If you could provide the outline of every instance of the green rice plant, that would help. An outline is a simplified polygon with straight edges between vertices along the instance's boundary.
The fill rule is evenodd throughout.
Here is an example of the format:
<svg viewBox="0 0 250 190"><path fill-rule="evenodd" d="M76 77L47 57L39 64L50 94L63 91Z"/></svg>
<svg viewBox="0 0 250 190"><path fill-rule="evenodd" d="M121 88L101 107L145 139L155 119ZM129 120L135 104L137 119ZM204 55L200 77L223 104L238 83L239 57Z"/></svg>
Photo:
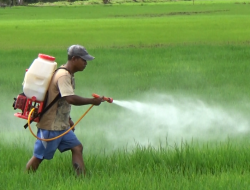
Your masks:
<svg viewBox="0 0 250 190"><path fill-rule="evenodd" d="M0 78L1 102L0 157L0 189L146 189L247 189L249 185L249 148L248 131L225 141L218 139L207 141L180 141L173 145L167 140L157 146L149 140L148 145L142 145L138 139L124 144L122 137L133 132L129 126L110 126L117 117L123 117L124 112L114 105L106 104L93 108L77 127L75 132L85 147L83 154L87 171L86 177L76 178L71 163L71 152L61 154L57 151L52 161L44 161L37 172L28 174L25 171L25 165L32 155L34 140L29 131L22 128L26 121L14 117L11 105L14 97L21 92L25 71L40 52L55 56L58 66L66 62L66 48L73 43L83 44L96 59L89 63L85 71L81 73L76 73L76 93L89 98L93 92L112 97L116 100L131 100L143 101L146 94L162 93L177 97L189 97L207 102L212 105L221 106L229 112L233 109L232 114L236 119L238 115L248 116L249 89L248 84L249 62L249 4L241 4L197 0L194 7L190 2L174 2L167 4L142 4L107 6L91 6L17 7L2 9L0 13L1 42L0 51L2 74ZM78 119L87 107L73 107L72 118ZM137 132L143 136L147 131L147 127ZM113 136L117 135L116 140L110 140ZM226 132L218 128L218 133ZM150 96L152 103L154 97Z"/></svg>
<svg viewBox="0 0 250 190"><path fill-rule="evenodd" d="M39 51L45 51L45 49L64 49L72 43L81 43L90 48L102 47L159 46L179 44L181 45L198 43L213 44L248 43L247 35L249 31L248 23L249 21L247 5L221 4L213 4L211 5L199 5L195 7L187 5L182 6L174 5L168 6L154 5L150 5L142 7L138 6L121 6L107 7L103 6L73 7L19 7L11 9L12 13L10 17L7 9L3 10L0 26L4 35L0 36L2 50L13 49L23 49L27 50L31 47ZM102 31L102 35L99 35L99 31ZM238 13L237 17L233 16ZM93 13L98 12L98 14Z"/></svg>
<svg viewBox="0 0 250 190"><path fill-rule="evenodd" d="M147 188L163 188L167 186L169 189L174 188L180 188L187 185L184 189L192 188L197 189L204 186L205 189L216 188L222 189L225 188L235 188L237 184L239 189L244 189L249 183L247 179L249 172L246 168L250 165L245 165L248 159L249 155L247 148L248 144L236 144L230 140L227 142L221 143L214 147L209 144L200 147L194 144L183 143L181 147L156 149L152 147L142 147L139 145L131 153L124 150L117 151L111 154L100 153L97 155L84 155L87 169L87 176L84 178L75 178L70 171L70 154L63 156L57 154L51 162L45 161L36 173L32 174L25 173L22 166L23 160L29 156L28 151L24 151L20 144L13 149L8 146L1 145L1 157L6 158L5 167L1 162L1 167L6 169L0 173L6 177L1 180L7 179L7 181L1 181L1 187L5 189L22 188L33 189L31 188L43 189L44 186L49 184L51 189L61 188L62 189L69 188L80 189L83 185L86 188L107 188L114 189L119 188L123 189L132 188L142 189ZM241 155L242 159L234 159L235 155ZM15 151L15 158L11 155L13 150ZM51 176L56 176L52 182ZM240 183L243 179L246 183ZM16 158L21 156L22 160Z"/></svg>

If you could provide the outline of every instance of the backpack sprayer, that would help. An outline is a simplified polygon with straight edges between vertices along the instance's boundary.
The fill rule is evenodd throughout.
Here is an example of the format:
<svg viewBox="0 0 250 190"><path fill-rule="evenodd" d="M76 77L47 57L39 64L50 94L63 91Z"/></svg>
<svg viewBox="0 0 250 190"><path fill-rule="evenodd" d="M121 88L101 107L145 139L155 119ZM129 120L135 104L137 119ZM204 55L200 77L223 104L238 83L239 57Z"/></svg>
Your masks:
<svg viewBox="0 0 250 190"><path fill-rule="evenodd" d="M60 94L44 109L45 102L45 98L50 81L56 69L57 64L54 57L47 55L43 54L39 54L37 59L34 60L30 67L26 72L23 85L23 93L19 94L14 100L13 106L14 110L19 109L23 112L14 113L14 116L27 120L27 124L23 127L25 128L29 127L29 129L33 136L40 140L45 141L51 141L56 139L66 134L75 127L84 116L89 112L93 105L91 105L87 111L81 116L75 124L62 134L54 138L48 139L42 139L36 136L32 131L30 126L31 122L39 122L39 117L43 114L61 97ZM106 97L103 97L103 100L112 103L114 99ZM92 94L93 98L98 98L101 96L96 94ZM66 68L61 68L64 69Z"/></svg>
<svg viewBox="0 0 250 190"><path fill-rule="evenodd" d="M32 120L36 122L39 122L39 117L34 117L36 116L43 111L45 98L47 93L48 86L56 68L57 68L57 64L55 61L55 57L43 54L39 54L37 59L34 60L30 67L26 71L24 80L23 85L23 93L19 94L14 100L13 107L15 110L18 109L22 110L22 112L13 114L17 117L28 120L27 119L30 112L33 108L35 109L32 115Z"/></svg>

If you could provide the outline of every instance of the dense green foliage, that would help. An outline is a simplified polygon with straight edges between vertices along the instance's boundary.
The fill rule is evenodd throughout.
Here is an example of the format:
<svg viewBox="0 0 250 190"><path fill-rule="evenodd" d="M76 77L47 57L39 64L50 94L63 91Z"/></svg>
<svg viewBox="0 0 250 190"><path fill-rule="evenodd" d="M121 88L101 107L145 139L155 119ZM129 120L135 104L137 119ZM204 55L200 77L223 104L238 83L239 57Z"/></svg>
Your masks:
<svg viewBox="0 0 250 190"><path fill-rule="evenodd" d="M11 106L13 99L22 89L21 85L25 71L40 52L54 56L59 65L66 63L66 50L69 45L76 43L84 45L96 59L89 63L85 71L76 75L76 93L89 98L92 92L112 97L116 100L134 100L143 101L146 94L161 93L176 96L196 98L229 110L235 109L234 115L241 114L244 118L248 118L249 108L249 67L250 54L249 35L250 29L249 4L219 3L204 3L193 6L191 2L182 3L164 4L145 4L108 6L34 7L17 7L2 9L0 13L0 24L1 32L0 39L1 75L0 79L1 101L0 118L2 122L0 132L0 176L0 189L137 189L247 189L249 185L249 147L248 132L226 140L221 139L204 141L194 141L169 142L166 136L166 142L156 135L156 140L161 141L157 145L150 141L148 146L140 145L140 139L134 139L134 142L126 142L126 135L132 136L135 131L128 126L121 129L122 125L114 122L118 118L127 119L122 109L106 103L93 109L77 127L76 133L84 146L84 157L88 175L84 178L76 178L71 166L71 153L56 153L53 160L43 162L36 174L28 174L24 171L25 165L32 154L33 145L35 140L28 131L22 128L25 121L13 117L14 112ZM72 116L76 121L86 109L86 107L73 107ZM227 133L217 126L210 126L218 129L218 133ZM147 129L137 129L142 137ZM151 102L158 101L150 97ZM183 135L190 131L182 131ZM131 127L136 128L136 123Z"/></svg>
<svg viewBox="0 0 250 190"><path fill-rule="evenodd" d="M63 153L65 155L56 154L55 158L51 161L44 162L36 174L26 174L23 169L24 162L28 157L28 152L21 146L16 146L16 142L12 148L1 145L0 157L9 158L4 162L0 162L0 167L5 169L0 171L1 176L0 185L1 189L48 189L68 189L66 188L80 189L175 189L247 189L249 185L249 164L248 159L250 155L248 148L249 144L233 144L229 143L222 143L215 145L212 149L211 145L205 145L199 148L197 145L190 145L183 143L181 147L175 147L171 149L146 147L136 147L133 152L128 152L124 150L117 151L111 154L106 154L102 152L96 155L85 155L88 175L83 179L78 179L74 177L73 172L70 167L70 154ZM25 155L18 159L12 156L10 152L15 152L16 155Z"/></svg>

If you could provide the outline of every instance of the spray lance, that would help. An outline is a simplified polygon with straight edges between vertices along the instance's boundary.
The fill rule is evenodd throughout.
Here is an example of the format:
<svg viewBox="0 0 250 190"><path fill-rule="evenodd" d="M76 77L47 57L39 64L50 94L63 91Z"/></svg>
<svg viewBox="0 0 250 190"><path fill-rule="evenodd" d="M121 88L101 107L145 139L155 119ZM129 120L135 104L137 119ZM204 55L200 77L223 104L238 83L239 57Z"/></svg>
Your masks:
<svg viewBox="0 0 250 190"><path fill-rule="evenodd" d="M113 98L107 97L103 97L103 100L108 102L111 103L113 102ZM100 95L94 93L91 95L95 98L100 98Z"/></svg>
<svg viewBox="0 0 250 190"><path fill-rule="evenodd" d="M85 113L79 118L75 124L66 131L60 135L56 137L48 139L44 139L40 138L34 134L34 133L31 128L30 123L31 118L32 114L35 110L35 108L34 108L29 112L28 119L27 118L28 122L28 126L30 131L34 137L40 140L45 141L51 141L59 138L63 136L69 132L70 130L74 129L74 128L80 121L91 109L94 105L91 105ZM108 102L111 103L113 102L113 98L107 97L103 97L103 100ZM97 94L93 93L92 96L95 98L100 98L101 96Z"/></svg>

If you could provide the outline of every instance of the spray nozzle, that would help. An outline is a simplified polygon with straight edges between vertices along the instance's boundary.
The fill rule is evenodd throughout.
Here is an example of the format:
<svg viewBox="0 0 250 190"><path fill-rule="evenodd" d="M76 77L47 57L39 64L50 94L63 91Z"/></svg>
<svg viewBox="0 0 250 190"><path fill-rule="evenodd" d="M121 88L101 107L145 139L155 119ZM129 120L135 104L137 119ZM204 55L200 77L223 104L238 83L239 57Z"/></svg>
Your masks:
<svg viewBox="0 0 250 190"><path fill-rule="evenodd" d="M114 102L113 101L113 98L108 97L104 97L104 100L110 103ZM95 98L99 98L101 96L99 95L94 93L91 95Z"/></svg>

